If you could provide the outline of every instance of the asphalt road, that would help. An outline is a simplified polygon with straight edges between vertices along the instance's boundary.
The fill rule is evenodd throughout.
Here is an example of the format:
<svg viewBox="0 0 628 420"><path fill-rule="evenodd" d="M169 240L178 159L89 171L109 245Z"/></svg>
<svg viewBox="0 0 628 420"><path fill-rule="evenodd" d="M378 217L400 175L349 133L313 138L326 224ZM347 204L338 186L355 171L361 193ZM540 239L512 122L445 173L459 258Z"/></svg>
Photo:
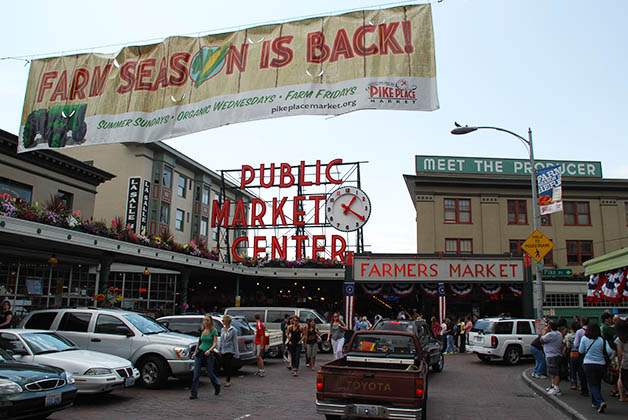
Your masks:
<svg viewBox="0 0 628 420"><path fill-rule="evenodd" d="M51 415L52 420L69 420L160 419L275 420L285 419L320 420L324 417L315 413L315 372L301 364L301 370L298 377L293 377L286 368L284 362L278 359L267 360L266 376L261 378L254 375L256 367L246 365L239 376L232 378L232 387L223 389L219 396L215 396L207 377L202 377L198 400L188 400L190 381L171 381L165 390L149 390L138 387L117 391L107 395L79 397L74 407ZM428 413L430 419L516 420L543 419L568 419L564 415L544 400L534 394L521 378L521 371L530 366L529 362L513 367L498 363L484 364L473 355L448 355L443 373L430 374ZM330 360L331 355L319 355L320 361ZM221 382L225 379L219 375Z"/></svg>

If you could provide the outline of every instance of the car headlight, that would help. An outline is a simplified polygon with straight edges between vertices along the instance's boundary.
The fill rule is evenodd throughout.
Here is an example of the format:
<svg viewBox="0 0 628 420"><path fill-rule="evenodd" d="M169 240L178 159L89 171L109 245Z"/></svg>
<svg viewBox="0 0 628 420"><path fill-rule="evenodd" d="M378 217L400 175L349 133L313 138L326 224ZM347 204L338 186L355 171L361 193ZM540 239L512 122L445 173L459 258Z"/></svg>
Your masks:
<svg viewBox="0 0 628 420"><path fill-rule="evenodd" d="M0 395L5 394L15 394L23 392L23 390L21 386L17 383L6 379L0 379Z"/></svg>
<svg viewBox="0 0 628 420"><path fill-rule="evenodd" d="M65 375L67 384L73 384L76 382L74 377L73 374L67 371L65 371Z"/></svg>
<svg viewBox="0 0 628 420"><path fill-rule="evenodd" d="M189 348L185 347L176 347L175 346L174 351L178 359L186 359L190 357L190 352Z"/></svg>
<svg viewBox="0 0 628 420"><path fill-rule="evenodd" d="M87 370L84 374L85 375L108 375L112 374L112 370L107 368L92 368Z"/></svg>

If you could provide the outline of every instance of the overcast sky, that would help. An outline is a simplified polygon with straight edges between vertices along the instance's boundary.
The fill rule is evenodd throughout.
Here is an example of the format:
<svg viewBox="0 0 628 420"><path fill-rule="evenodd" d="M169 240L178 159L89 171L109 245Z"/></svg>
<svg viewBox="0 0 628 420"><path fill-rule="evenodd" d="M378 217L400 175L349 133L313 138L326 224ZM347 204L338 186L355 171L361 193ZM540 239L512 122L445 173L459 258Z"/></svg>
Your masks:
<svg viewBox="0 0 628 420"><path fill-rule="evenodd" d="M596 2L577 0L445 0L433 3L437 75L440 110L432 112L387 111L360 111L332 118L314 116L292 117L237 124L167 141L172 146L213 170L237 168L244 164L329 160L368 161L362 168L362 187L371 197L374 212L365 228L365 241L372 252L416 252L415 210L401 175L414 173L414 155L428 155L527 158L527 149L512 136L487 130L460 137L449 134L455 120L468 125L495 125L526 135L528 127L532 128L537 159L601 161L605 178L628 178L625 134L628 63L626 51L628 4L625 0ZM11 2L4 4L0 57L21 56L77 50L112 53L121 47L96 47L163 38L174 35L227 31L258 24L383 5L372 0L267 1L120 1L94 2L69 0L62 2L43 1ZM0 65L0 127L17 135L28 73L24 60L1 60Z"/></svg>

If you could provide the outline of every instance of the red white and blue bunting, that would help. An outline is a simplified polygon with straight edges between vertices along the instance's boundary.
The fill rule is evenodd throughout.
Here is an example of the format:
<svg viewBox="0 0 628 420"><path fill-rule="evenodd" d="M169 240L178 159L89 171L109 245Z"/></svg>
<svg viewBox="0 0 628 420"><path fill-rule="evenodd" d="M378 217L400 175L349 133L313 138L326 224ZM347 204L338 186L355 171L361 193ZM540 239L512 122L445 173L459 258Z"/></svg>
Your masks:
<svg viewBox="0 0 628 420"><path fill-rule="evenodd" d="M391 288L394 293L399 296L407 296L411 294L413 292L414 288L414 284L412 283L393 283L392 285L391 283Z"/></svg>
<svg viewBox="0 0 628 420"><path fill-rule="evenodd" d="M509 285L509 289L513 294L513 295L518 297L522 295L522 287L518 285L511 285L510 287Z"/></svg>
<svg viewBox="0 0 628 420"><path fill-rule="evenodd" d="M500 284L496 283L483 283L485 284L480 284L480 288L486 295L490 296L494 296L498 295L501 291L502 290L502 286Z"/></svg>
<svg viewBox="0 0 628 420"><path fill-rule="evenodd" d="M384 287L383 283L362 283L362 287L366 294L373 296L375 296L382 292L382 291Z"/></svg>
<svg viewBox="0 0 628 420"><path fill-rule="evenodd" d="M468 283L451 283L450 286L451 291L453 292L455 296L461 297L465 297L471 293L473 289L472 284Z"/></svg>
<svg viewBox="0 0 628 420"><path fill-rule="evenodd" d="M425 293L431 296L437 296L438 292L438 284L436 283L426 283L421 285L422 288Z"/></svg>
<svg viewBox="0 0 628 420"><path fill-rule="evenodd" d="M627 284L628 270L627 266L623 268L602 273L598 273L590 275L587 285L587 302L602 302L604 299L612 303L619 303L623 299L628 301L628 286Z"/></svg>

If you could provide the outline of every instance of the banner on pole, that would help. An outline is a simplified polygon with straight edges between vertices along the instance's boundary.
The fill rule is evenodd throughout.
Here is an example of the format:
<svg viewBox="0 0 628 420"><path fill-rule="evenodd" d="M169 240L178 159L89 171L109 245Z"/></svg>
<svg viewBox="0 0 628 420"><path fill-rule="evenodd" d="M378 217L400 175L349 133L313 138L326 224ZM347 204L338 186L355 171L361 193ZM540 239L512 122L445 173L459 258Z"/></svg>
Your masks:
<svg viewBox="0 0 628 420"><path fill-rule="evenodd" d="M438 109L433 28L430 4L368 10L249 28L234 32L195 37L171 37L158 44L126 47L114 55L84 54L32 60L20 129L19 151L121 142L153 142L234 123L294 115L337 115L363 109L382 109L432 111Z"/></svg>
<svg viewBox="0 0 628 420"><path fill-rule="evenodd" d="M539 201L540 211L541 215L562 211L563 210L562 195L562 172L560 166L557 165L540 169L537 170L537 181Z"/></svg>

